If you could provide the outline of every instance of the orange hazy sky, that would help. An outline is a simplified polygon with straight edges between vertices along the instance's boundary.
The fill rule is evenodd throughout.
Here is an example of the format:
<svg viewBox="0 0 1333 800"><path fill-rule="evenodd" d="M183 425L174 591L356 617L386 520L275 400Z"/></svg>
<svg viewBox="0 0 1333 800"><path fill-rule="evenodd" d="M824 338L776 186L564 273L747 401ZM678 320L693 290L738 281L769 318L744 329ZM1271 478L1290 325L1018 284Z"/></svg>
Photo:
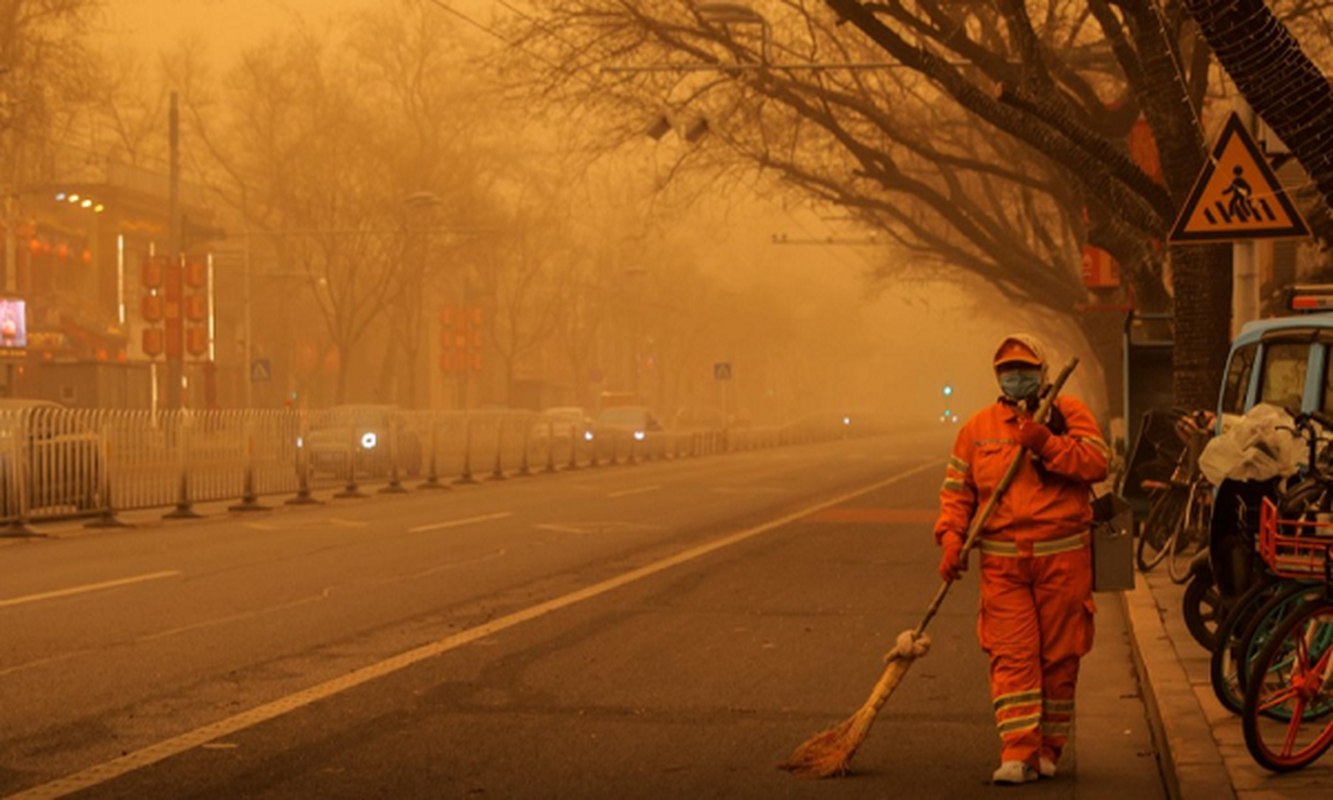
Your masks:
<svg viewBox="0 0 1333 800"><path fill-rule="evenodd" d="M384 0L108 0L107 26L114 40L131 46L141 42L154 51L183 36L200 33L206 37L215 56L225 59L274 29L292 24L297 18L316 22ZM440 0L445 4L484 24L489 22L493 0Z"/></svg>

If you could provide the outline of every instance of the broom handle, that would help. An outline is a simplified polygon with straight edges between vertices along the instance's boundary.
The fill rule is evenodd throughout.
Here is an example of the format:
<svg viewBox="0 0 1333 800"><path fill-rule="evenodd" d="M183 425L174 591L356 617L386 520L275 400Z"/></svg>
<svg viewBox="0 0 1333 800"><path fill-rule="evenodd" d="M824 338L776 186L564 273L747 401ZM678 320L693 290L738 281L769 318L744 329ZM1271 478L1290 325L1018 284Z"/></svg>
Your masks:
<svg viewBox="0 0 1333 800"><path fill-rule="evenodd" d="M981 529L988 520L995 507L1012 482L1027 452L1025 448L1020 447L1019 452L1015 455L1001 481L979 514L974 517L969 527L969 531L959 558L965 562L980 534ZM1042 400L1033 416L1034 420L1039 423L1045 422L1060 390L1080 361L1075 356L1064 366L1052 384L1050 389ZM954 582L946 580L942 583L919 625L913 632L913 638L918 638L923 634L928 624L937 612Z"/></svg>

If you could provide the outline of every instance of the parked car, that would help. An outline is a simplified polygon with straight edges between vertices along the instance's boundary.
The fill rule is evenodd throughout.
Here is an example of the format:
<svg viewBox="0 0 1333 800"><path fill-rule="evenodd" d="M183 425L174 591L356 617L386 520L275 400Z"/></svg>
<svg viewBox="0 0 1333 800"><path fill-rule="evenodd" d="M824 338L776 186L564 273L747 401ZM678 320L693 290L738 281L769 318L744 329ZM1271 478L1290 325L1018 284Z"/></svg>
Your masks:
<svg viewBox="0 0 1333 800"><path fill-rule="evenodd" d="M398 418L398 408L391 405L343 405L314 415L302 443L312 469L319 472L331 472L339 476L346 476L349 463L353 464L358 477L387 477L391 472L393 454L390 439L395 432L392 427ZM397 459L400 472L409 475L419 474L422 461L422 448L420 436L399 423L397 430Z"/></svg>
<svg viewBox="0 0 1333 800"><path fill-rule="evenodd" d="M721 409L713 406L701 405L688 405L679 409L672 417L670 425L671 430L684 432L705 431L723 431L735 425L732 417Z"/></svg>
<svg viewBox="0 0 1333 800"><path fill-rule="evenodd" d="M582 407L574 406L548 408L541 412L531 427L530 437L535 440L544 440L550 438L558 442L568 441L572 439L585 440L591 439L591 431L594 423Z"/></svg>
<svg viewBox="0 0 1333 800"><path fill-rule="evenodd" d="M593 438L598 440L615 436L628 436L640 441L646 438L648 433L661 431L662 427L658 420L645 406L619 406L603 410L594 424L592 432Z"/></svg>
<svg viewBox="0 0 1333 800"><path fill-rule="evenodd" d="M7 518L19 514L18 498L23 496L27 511L66 508L79 512L97 509L103 469L101 437L80 418L58 403L41 400L0 398L0 507ZM26 496L19 494L21 487L26 489Z"/></svg>

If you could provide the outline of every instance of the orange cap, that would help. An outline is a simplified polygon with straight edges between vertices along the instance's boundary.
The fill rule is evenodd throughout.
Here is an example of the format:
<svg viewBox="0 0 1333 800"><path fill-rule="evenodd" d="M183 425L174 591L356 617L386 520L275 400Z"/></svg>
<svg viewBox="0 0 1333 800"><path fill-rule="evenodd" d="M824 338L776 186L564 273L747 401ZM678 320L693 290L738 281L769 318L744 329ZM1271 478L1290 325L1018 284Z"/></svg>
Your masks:
<svg viewBox="0 0 1333 800"><path fill-rule="evenodd" d="M1041 360L1028 346L1018 339L1011 338L1005 340L996 352L993 366L998 367L1004 363L1023 363L1041 367Z"/></svg>

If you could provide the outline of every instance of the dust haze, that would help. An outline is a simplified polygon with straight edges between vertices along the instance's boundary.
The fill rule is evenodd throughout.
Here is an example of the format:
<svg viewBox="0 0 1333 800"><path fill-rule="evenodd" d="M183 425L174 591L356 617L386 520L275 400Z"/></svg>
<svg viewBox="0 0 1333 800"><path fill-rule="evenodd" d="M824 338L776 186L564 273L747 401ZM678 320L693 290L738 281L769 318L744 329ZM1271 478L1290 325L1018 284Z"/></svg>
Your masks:
<svg viewBox="0 0 1333 800"><path fill-rule="evenodd" d="M722 150L720 135L684 142L682 117L670 136L617 136L640 122L524 97L515 73L535 67L501 39L505 5L485 1L368 3L351 0L113 0L103 21L103 45L118 74L140 80L115 86L134 123L105 141L115 157L155 172L167 163L167 97L174 91L182 104L181 150L187 210L223 233L190 244L215 270L214 356L219 372L212 402L227 406L319 408L347 404L389 404L404 408L585 408L591 415L611 397L631 398L665 419L695 406L718 410L737 423L773 424L814 412L872 411L911 429L955 425L997 396L988 356L1004 334L1029 330L1045 339L1055 367L1073 355L1085 358L1071 385L1100 413L1107 401L1082 389L1101 385L1075 326L987 288L974 278L907 253L833 204L805 197L760 171L704 160L684 169L688 148ZM244 385L260 363L265 381ZM422 69L396 71L409 58Z"/></svg>

